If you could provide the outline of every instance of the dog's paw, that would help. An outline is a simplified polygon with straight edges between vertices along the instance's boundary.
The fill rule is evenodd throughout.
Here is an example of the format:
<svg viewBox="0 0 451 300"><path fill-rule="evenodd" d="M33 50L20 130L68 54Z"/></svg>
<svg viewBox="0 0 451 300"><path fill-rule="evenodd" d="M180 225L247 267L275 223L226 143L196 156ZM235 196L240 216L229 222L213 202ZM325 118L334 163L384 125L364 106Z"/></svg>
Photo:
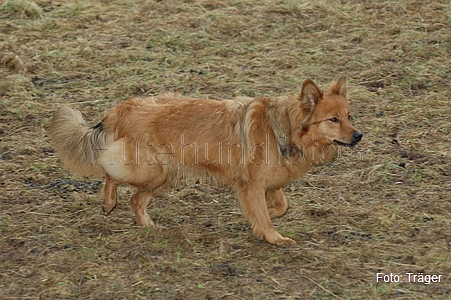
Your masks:
<svg viewBox="0 0 451 300"><path fill-rule="evenodd" d="M287 210L285 207L281 207L279 208L269 208L268 210L271 218L276 218L281 216L285 214Z"/></svg>
<svg viewBox="0 0 451 300"><path fill-rule="evenodd" d="M279 246L286 245L294 245L297 243L294 240L289 238L285 237L282 236L281 239L279 239L273 243Z"/></svg>
<svg viewBox="0 0 451 300"><path fill-rule="evenodd" d="M283 245L293 245L297 243L293 240L289 238L285 237L281 235L275 230L274 229L268 234L264 235L265 240L270 243L276 245L280 246Z"/></svg>
<svg viewBox="0 0 451 300"><path fill-rule="evenodd" d="M116 205L114 202L114 205L103 205L102 209L105 216L108 216L115 207Z"/></svg>
<svg viewBox="0 0 451 300"><path fill-rule="evenodd" d="M136 223L141 226L148 227L156 227L155 224L148 214L136 214Z"/></svg>

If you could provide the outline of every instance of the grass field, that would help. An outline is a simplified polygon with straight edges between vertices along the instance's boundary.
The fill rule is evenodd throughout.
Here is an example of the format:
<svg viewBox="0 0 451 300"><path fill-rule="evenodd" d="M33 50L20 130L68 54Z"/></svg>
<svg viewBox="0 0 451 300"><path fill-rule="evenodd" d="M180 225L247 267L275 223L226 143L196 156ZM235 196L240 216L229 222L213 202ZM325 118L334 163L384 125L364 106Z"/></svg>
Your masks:
<svg viewBox="0 0 451 300"><path fill-rule="evenodd" d="M298 1L292 0L245 0L89 1L5 0L0 5L0 299L449 299L451 295L451 75L451 1L383 0ZM201 180L183 186L155 199L148 212L164 229L154 230L136 226L128 200L133 190L125 186L120 188L118 206L109 217L102 216L101 181L75 176L62 166L53 149L47 131L54 112L63 104L80 110L94 126L112 106L126 99L173 91L195 97L218 99L236 96L269 96L298 93L304 79L311 78L326 90L331 80L347 74L354 124L365 134L359 148L345 150L338 163L318 167L285 189L291 207L286 215L273 221L279 232L296 240L298 244L290 247L276 247L257 239L240 213L235 196L228 189L209 185ZM441 282L408 282L408 274L441 275ZM393 275L391 282L377 281L377 273Z"/></svg>

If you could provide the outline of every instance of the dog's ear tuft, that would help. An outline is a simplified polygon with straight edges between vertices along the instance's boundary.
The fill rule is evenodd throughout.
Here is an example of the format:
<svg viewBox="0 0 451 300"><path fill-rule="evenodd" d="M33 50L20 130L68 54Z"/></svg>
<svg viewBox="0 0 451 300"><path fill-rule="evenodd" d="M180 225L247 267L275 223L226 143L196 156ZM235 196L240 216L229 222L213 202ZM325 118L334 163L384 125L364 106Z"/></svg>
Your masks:
<svg viewBox="0 0 451 300"><path fill-rule="evenodd" d="M331 94L334 95L342 96L346 98L347 96L347 89L346 76L342 75L336 82L334 80L331 84Z"/></svg>
<svg viewBox="0 0 451 300"><path fill-rule="evenodd" d="M299 96L299 100L300 100L302 104L307 104L309 105L311 109L313 109L323 97L323 93L313 81L309 79L306 79L303 84L301 92Z"/></svg>

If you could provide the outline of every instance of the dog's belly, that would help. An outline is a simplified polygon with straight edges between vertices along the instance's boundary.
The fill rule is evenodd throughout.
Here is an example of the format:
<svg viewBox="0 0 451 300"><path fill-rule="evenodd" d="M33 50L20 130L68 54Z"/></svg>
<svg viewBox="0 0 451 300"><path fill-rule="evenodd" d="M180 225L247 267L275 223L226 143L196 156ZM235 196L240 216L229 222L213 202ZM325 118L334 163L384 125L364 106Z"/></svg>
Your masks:
<svg viewBox="0 0 451 300"><path fill-rule="evenodd" d="M238 146L234 147L222 147L223 145L208 146L204 142L204 146L188 147L181 145L165 143L161 143L156 146L149 147L149 145L144 146L133 139L119 139L107 147L100 155L98 162L109 176L117 181L130 184L134 186L147 186L152 190L167 182L171 186L176 185L180 179L192 177L207 177L215 181L224 185L229 185L233 184L234 178L240 167L244 166L244 158L241 156L243 152Z"/></svg>

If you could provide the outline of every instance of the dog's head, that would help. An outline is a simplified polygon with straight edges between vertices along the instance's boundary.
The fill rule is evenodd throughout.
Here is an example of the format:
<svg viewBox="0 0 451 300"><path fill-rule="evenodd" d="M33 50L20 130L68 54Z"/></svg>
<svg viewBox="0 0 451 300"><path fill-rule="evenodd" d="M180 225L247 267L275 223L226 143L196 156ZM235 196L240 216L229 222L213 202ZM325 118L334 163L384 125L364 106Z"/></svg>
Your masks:
<svg viewBox="0 0 451 300"><path fill-rule="evenodd" d="M342 76L338 81L332 82L330 92L323 92L314 82L309 79L305 80L303 84L299 99L304 112L304 116L301 122L304 132L308 137L320 142L324 145L329 144L334 144L342 146L354 146L362 139L363 135L352 124L349 104L347 98L346 76Z"/></svg>

